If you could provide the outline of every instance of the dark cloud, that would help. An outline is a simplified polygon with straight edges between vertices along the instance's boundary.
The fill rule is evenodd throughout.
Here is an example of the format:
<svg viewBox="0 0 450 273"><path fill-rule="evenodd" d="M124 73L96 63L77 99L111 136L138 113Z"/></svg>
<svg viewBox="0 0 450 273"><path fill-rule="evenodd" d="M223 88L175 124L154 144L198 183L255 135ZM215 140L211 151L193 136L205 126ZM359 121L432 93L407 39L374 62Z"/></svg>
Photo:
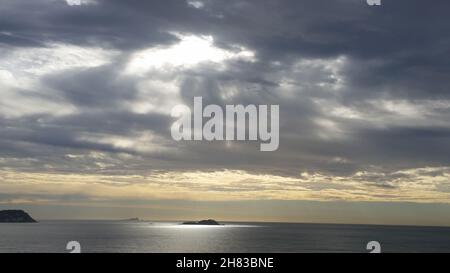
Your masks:
<svg viewBox="0 0 450 273"><path fill-rule="evenodd" d="M43 79L46 84L57 92L70 103L79 107L93 110L96 108L102 109L116 107L125 101L135 99L136 91L133 82L126 79L121 79L117 74L116 68L112 65L103 66L84 70L63 71L63 73L53 74Z"/></svg>
<svg viewBox="0 0 450 273"><path fill-rule="evenodd" d="M98 1L93 5L70 6L64 1L44 0L31 2L23 0L17 1L2 1L2 7L0 11L3 15L0 24L0 30L13 34L4 36L0 41L7 44L26 46L33 46L37 44L41 44L61 42L82 45L113 47L125 49L147 46L176 41L175 37L165 31L166 26L160 24L158 17L163 16L154 9L149 9L137 11L131 6L125 6L113 1ZM32 9L39 12L30 12Z"/></svg>

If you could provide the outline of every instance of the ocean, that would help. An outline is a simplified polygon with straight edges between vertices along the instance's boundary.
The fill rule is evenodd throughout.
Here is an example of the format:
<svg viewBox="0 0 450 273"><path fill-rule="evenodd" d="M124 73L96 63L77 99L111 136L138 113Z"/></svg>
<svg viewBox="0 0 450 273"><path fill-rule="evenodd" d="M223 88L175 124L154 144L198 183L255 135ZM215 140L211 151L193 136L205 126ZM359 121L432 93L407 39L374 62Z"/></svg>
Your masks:
<svg viewBox="0 0 450 273"><path fill-rule="evenodd" d="M0 253L22 252L59 253L69 252L66 248L68 241L76 241L80 243L82 252L94 253L98 252L119 253L255 253L301 253L305 252L320 253L325 252L340 253L351 252L360 253L369 252L366 248L368 242L375 241L380 243L382 252L450 252L450 228L442 227L384 226L320 224L255 223L226 223L222 226L185 226L178 223L159 222L91 221L43 221L33 224L0 224Z"/></svg>

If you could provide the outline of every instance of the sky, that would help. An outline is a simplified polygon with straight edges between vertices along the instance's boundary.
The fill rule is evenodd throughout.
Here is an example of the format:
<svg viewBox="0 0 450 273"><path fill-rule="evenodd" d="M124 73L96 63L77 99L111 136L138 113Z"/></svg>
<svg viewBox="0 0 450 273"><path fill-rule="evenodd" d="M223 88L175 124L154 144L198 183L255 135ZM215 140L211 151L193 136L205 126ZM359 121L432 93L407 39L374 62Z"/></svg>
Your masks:
<svg viewBox="0 0 450 273"><path fill-rule="evenodd" d="M162 1L114 0L0 0L0 209L24 208L37 219L115 219L135 217L166 220L214 218L220 220L429 225L450 225L450 91L450 57L450 20L447 13L450 3L444 0L382 0L382 6L370 6L363 0L238 0L166 0ZM280 105L280 142L278 151L261 152L257 142L215 141L175 141L171 138L172 108L179 104L191 105L195 96L202 96L204 104L231 105Z"/></svg>

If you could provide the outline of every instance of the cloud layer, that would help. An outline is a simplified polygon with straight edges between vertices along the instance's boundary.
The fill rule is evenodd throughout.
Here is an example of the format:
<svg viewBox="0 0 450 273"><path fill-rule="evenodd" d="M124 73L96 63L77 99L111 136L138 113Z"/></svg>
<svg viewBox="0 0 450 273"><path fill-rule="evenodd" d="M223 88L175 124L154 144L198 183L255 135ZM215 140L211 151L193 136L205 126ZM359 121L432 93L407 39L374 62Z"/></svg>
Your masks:
<svg viewBox="0 0 450 273"><path fill-rule="evenodd" d="M235 200L252 199L447 202L450 191L448 185L450 157L450 98L448 91L450 67L450 25L446 15L449 5L448 1L435 0L433 4L417 0L384 1L382 7L369 7L361 0L205 1L140 1L103 0L81 1L80 5L62 0L11 1L1 0L0 6L0 186L4 194L0 202L15 202L19 200L54 200L66 196L93 198L201 199L208 195L214 198ZM272 153L260 153L256 143L226 142L200 143L174 142L170 136L170 109L180 103L191 105L194 96L202 96L205 104L280 104L280 149Z"/></svg>

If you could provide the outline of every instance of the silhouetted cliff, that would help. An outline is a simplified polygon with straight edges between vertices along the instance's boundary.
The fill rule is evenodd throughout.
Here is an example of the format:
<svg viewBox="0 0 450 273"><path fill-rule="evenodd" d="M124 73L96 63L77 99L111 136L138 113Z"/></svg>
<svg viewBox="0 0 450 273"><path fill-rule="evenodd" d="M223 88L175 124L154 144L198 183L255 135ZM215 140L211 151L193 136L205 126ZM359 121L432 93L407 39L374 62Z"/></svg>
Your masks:
<svg viewBox="0 0 450 273"><path fill-rule="evenodd" d="M0 211L0 223L35 223L36 221L27 213L22 210L2 210L4 211Z"/></svg>

